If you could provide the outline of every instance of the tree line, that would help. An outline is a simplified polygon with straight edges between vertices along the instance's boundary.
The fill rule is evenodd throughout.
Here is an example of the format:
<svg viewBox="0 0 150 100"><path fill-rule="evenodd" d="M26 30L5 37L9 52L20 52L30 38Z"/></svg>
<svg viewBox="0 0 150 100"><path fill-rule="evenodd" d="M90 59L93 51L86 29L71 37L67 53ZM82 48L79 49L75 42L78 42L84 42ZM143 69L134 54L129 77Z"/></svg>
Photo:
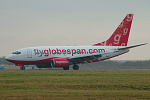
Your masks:
<svg viewBox="0 0 150 100"><path fill-rule="evenodd" d="M140 67L150 67L150 60L146 60L132 61L122 61L124 62L120 61L106 60L107 61L96 62L98 63L92 63L94 67L94 65L100 66L104 66L107 67L105 66L110 67L110 66L113 67L127 67L125 66L131 67L135 67L133 66ZM6 60L5 61L5 57L0 57L0 65L5 65L3 64L11 65L15 65L13 63L9 62Z"/></svg>
<svg viewBox="0 0 150 100"><path fill-rule="evenodd" d="M11 65L15 65L13 63L9 62L6 60L5 61L5 57L0 57L0 65L5 65L3 64Z"/></svg>

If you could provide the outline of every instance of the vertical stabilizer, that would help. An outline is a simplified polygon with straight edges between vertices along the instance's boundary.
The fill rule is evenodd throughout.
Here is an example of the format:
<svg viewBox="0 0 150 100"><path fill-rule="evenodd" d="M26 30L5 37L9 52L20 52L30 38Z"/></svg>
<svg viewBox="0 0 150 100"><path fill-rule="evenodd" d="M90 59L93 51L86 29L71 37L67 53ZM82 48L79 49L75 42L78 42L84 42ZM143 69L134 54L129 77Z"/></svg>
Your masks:
<svg viewBox="0 0 150 100"><path fill-rule="evenodd" d="M127 14L123 21L122 21L118 27L114 32L109 39L100 43L95 44L92 46L127 46L129 35L132 22L133 18L133 14Z"/></svg>

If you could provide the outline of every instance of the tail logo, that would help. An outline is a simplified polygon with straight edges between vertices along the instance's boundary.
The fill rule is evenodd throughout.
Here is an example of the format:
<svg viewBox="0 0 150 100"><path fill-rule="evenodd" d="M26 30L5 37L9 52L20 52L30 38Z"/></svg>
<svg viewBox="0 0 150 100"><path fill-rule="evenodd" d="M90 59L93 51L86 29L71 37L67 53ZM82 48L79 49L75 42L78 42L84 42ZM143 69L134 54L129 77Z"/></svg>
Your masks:
<svg viewBox="0 0 150 100"><path fill-rule="evenodd" d="M115 35L114 40L114 42L112 43L117 44L120 42L121 35L117 35L119 34Z"/></svg>
<svg viewBox="0 0 150 100"><path fill-rule="evenodd" d="M133 17L133 14L128 14L127 17L127 21L132 21Z"/></svg>
<svg viewBox="0 0 150 100"><path fill-rule="evenodd" d="M128 32L128 28L125 28L124 31L123 35L127 35Z"/></svg>
<svg viewBox="0 0 150 100"><path fill-rule="evenodd" d="M118 28L123 27L124 23L124 21L122 21L119 26L120 27Z"/></svg>
<svg viewBox="0 0 150 100"><path fill-rule="evenodd" d="M130 30L133 18L133 14L127 14L125 18L123 20L119 25L117 28L108 40L104 41L100 43L95 44L92 46L127 46L129 34L130 34Z"/></svg>

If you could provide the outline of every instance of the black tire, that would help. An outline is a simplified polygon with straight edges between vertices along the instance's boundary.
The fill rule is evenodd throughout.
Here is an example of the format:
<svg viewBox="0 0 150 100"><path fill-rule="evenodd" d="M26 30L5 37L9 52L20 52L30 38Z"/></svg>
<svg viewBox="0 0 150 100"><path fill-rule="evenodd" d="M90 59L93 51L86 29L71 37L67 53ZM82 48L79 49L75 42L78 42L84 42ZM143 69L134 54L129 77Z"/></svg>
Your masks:
<svg viewBox="0 0 150 100"><path fill-rule="evenodd" d="M78 65L74 65L73 68L74 70L78 70L79 68L79 66Z"/></svg>
<svg viewBox="0 0 150 100"><path fill-rule="evenodd" d="M64 70L69 70L69 67L63 67Z"/></svg>
<svg viewBox="0 0 150 100"><path fill-rule="evenodd" d="M22 67L22 70L25 70L25 67Z"/></svg>

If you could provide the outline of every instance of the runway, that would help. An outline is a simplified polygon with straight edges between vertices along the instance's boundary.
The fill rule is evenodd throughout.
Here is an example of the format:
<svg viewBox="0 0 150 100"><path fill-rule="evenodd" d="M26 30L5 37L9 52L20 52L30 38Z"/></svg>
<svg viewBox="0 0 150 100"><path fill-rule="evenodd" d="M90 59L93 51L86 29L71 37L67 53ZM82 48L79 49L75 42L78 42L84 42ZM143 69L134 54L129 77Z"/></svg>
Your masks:
<svg viewBox="0 0 150 100"><path fill-rule="evenodd" d="M79 67L80 65L79 70L150 70L150 67L146 66L141 66L141 67L133 65L134 66L107 66L109 65L103 66L99 65L96 63L97 64L94 63L90 64L83 64L85 65L79 64ZM55 68L57 67L51 68L44 68L30 67L25 67L25 70L63 70L63 68ZM0 71L20 71L21 70L20 67L19 68L18 65L16 69L15 66L12 66L12 68L7 69L7 66L4 66L3 70L1 67ZM69 70L73 70L72 66L70 66Z"/></svg>

